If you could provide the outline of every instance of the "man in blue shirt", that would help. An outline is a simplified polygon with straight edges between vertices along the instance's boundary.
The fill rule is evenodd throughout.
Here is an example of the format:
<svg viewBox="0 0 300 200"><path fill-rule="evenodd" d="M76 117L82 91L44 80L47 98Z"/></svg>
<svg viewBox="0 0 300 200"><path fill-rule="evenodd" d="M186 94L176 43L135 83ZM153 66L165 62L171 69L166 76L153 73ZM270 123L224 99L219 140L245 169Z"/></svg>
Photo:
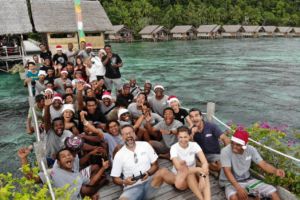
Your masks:
<svg viewBox="0 0 300 200"><path fill-rule="evenodd" d="M195 108L193 108L189 111L189 115L193 125L191 129L192 134L191 135L191 139L198 143L202 149L209 163L209 168L211 171L215 171L219 172L221 168L220 159L220 151L221 151L219 143L219 139L223 142L225 146L230 143L230 141L226 134L222 132L216 124L209 122L204 121L203 118L202 114L200 110Z"/></svg>

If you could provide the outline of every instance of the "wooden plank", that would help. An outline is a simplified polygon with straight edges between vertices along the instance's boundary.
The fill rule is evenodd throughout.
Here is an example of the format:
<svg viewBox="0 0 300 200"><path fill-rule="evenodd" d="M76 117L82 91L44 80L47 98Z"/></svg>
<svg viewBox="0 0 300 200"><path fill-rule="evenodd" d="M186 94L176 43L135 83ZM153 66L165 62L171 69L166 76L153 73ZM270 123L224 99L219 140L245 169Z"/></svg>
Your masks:
<svg viewBox="0 0 300 200"><path fill-rule="evenodd" d="M192 200L197 199L195 196L189 189L182 191L177 190L172 186L165 184L163 184L157 192L156 197L153 199L158 200L170 200L168 199L177 200ZM107 185L101 188L99 192L100 198L102 200L113 200L118 199L122 192L122 187L116 185L112 183L112 181L109 177L110 183ZM226 199L225 196L224 191L219 187L217 179L211 176L210 177L210 183L212 198L212 200L222 200ZM165 167L169 169L173 168L172 167L172 163L168 160L164 159L159 159L158 161L160 168Z"/></svg>

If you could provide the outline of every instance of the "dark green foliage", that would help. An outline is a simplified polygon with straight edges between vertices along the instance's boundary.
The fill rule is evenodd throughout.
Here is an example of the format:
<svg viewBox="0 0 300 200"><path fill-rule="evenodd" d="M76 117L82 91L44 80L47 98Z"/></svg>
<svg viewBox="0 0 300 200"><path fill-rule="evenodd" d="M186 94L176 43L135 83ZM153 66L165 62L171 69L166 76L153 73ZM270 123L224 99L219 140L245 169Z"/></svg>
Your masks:
<svg viewBox="0 0 300 200"><path fill-rule="evenodd" d="M264 25L291 26L300 26L300 0L224 0L139 0L100 0L105 9L110 19L113 24L124 24L133 29L136 34L146 25L153 24L163 25L169 28L171 28L177 25L183 25L190 24L198 27L201 24L222 24Z"/></svg>

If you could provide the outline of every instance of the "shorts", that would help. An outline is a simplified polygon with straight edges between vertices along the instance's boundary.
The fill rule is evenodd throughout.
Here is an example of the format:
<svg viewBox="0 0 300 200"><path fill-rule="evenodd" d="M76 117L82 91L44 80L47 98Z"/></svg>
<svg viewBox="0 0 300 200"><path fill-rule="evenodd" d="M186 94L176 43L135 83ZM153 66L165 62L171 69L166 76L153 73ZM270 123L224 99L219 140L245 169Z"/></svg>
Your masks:
<svg viewBox="0 0 300 200"><path fill-rule="evenodd" d="M152 146L155 150L157 154L163 154L168 153L170 152L170 148L167 147L163 140L161 141L151 140L151 144Z"/></svg>
<svg viewBox="0 0 300 200"><path fill-rule="evenodd" d="M121 78L112 79L105 77L104 77L106 89L111 91L114 85L115 89L120 90L122 89L122 83Z"/></svg>
<svg viewBox="0 0 300 200"><path fill-rule="evenodd" d="M253 193L260 196L261 197L269 197L271 193L272 193L276 192L276 188L273 186L265 183L253 178L249 179L248 179L242 182L237 182L239 183L241 187L245 188L251 186L252 184L252 189L248 192L250 193ZM232 195L236 194L236 189L231 185L229 185L225 187L225 194L227 199L229 199Z"/></svg>
<svg viewBox="0 0 300 200"><path fill-rule="evenodd" d="M144 182L140 184L133 186L127 189L125 188L123 192L120 197L129 199L130 200L142 200L153 199L155 196L159 188L155 188L151 186L151 182L152 182L153 177L152 175L149 179Z"/></svg>
<svg viewBox="0 0 300 200"><path fill-rule="evenodd" d="M220 161L220 154L205 154L206 160L207 158L208 163L217 162L215 161Z"/></svg>

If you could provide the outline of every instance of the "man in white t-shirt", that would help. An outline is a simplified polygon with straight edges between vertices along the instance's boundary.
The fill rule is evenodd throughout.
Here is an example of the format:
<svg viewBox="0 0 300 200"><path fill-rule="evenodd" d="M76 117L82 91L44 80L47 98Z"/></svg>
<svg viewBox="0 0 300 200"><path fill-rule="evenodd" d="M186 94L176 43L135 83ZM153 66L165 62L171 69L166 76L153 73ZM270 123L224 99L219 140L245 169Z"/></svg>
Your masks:
<svg viewBox="0 0 300 200"><path fill-rule="evenodd" d="M122 138L125 144L117 153L114 158L111 174L113 178L113 182L118 185L123 185L124 189L119 199L128 199L132 200L139 199L152 199L155 195L158 188L165 182L169 184L174 183L174 177L170 176L170 172L165 168L158 170L157 155L151 145L146 142L138 141L137 143L135 140L136 136L134 130L134 128L130 125L125 125L121 128ZM123 178L120 177L123 173Z"/></svg>

